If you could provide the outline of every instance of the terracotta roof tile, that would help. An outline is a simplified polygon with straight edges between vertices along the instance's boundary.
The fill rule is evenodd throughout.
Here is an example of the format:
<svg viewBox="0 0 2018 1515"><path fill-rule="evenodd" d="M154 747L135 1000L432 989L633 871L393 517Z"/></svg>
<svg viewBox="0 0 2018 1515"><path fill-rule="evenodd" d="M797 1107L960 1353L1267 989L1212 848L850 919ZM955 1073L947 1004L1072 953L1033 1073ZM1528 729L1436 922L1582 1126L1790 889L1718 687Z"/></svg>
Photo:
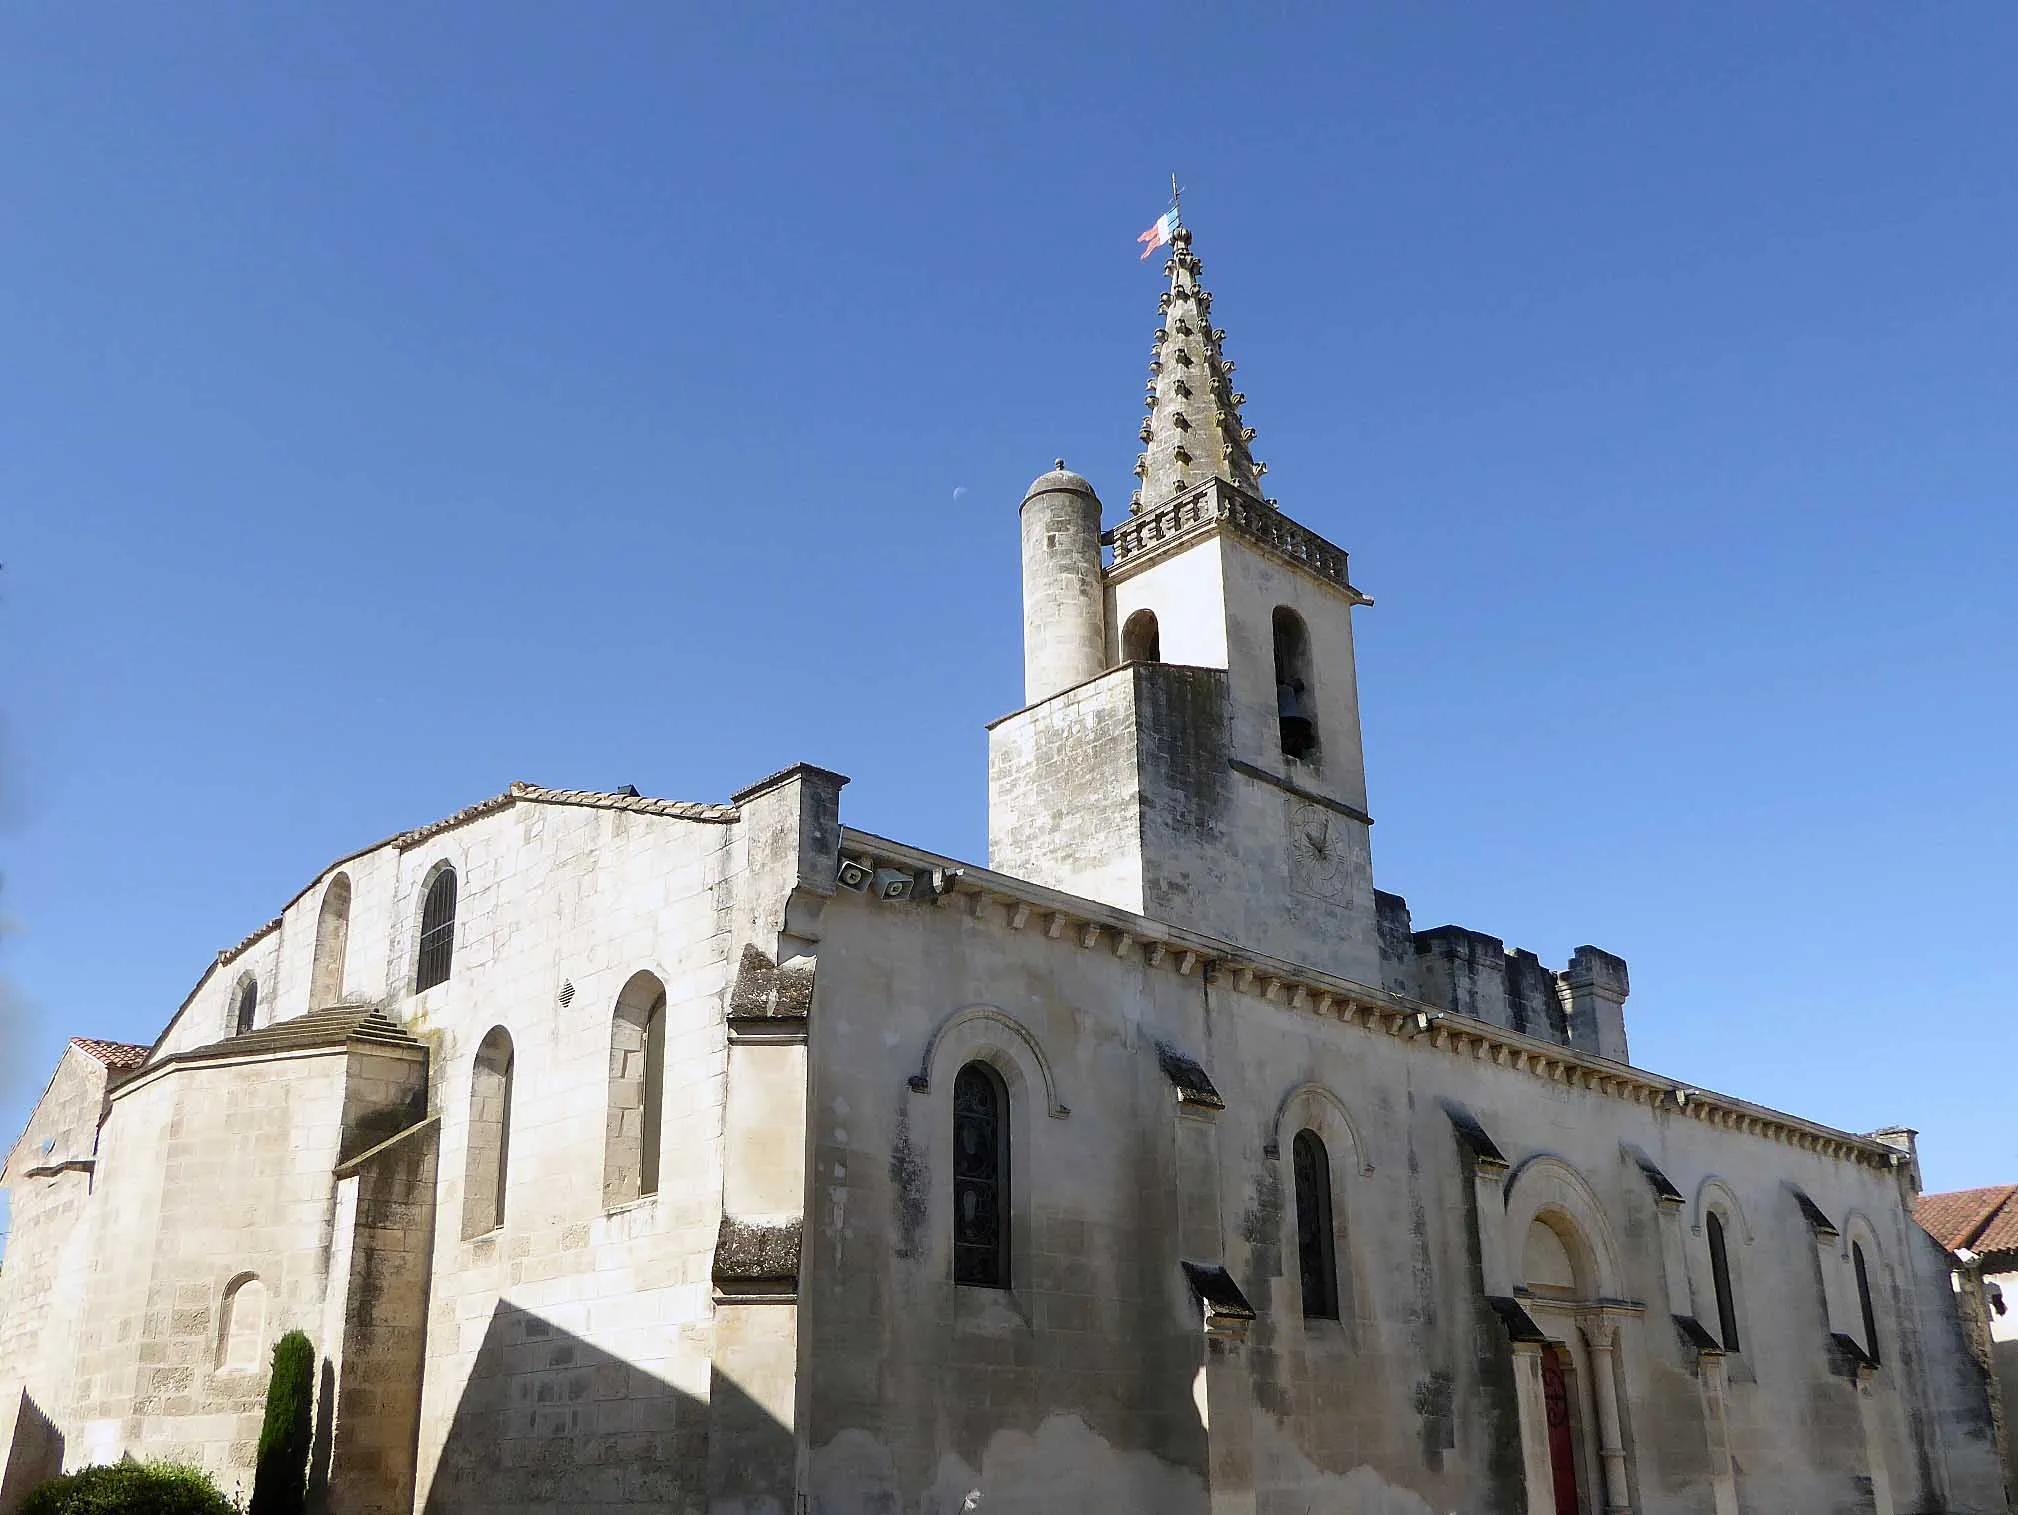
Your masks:
<svg viewBox="0 0 2018 1515"><path fill-rule="evenodd" d="M1974 1241L1970 1244L1973 1250L1985 1255L2018 1251L2018 1187L2014 1187L2012 1194L1982 1228Z"/></svg>
<svg viewBox="0 0 2018 1515"><path fill-rule="evenodd" d="M71 1044L115 1071L123 1071L138 1067L144 1062L150 1051L148 1046L113 1042L83 1037L72 1037Z"/></svg>
<svg viewBox="0 0 2018 1515"><path fill-rule="evenodd" d="M1915 1206L1915 1218L1926 1231L1951 1252L1967 1248L1979 1254L2018 1251L2018 1184L1921 1195Z"/></svg>

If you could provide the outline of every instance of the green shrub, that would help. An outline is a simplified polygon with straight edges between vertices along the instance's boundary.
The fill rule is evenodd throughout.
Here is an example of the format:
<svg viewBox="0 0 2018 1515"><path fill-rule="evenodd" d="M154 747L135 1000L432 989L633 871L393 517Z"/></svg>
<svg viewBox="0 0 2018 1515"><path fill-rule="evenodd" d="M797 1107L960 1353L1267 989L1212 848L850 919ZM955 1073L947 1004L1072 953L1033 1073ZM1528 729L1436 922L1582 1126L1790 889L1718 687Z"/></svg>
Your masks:
<svg viewBox="0 0 2018 1515"><path fill-rule="evenodd" d="M315 1369L315 1350L305 1334L298 1330L285 1333L276 1344L248 1515L301 1515L305 1504L307 1460L310 1453Z"/></svg>
<svg viewBox="0 0 2018 1515"><path fill-rule="evenodd" d="M202 1469L169 1463L158 1462L94 1466L43 1482L32 1491L20 1509L20 1515L236 1515L236 1506L219 1492Z"/></svg>

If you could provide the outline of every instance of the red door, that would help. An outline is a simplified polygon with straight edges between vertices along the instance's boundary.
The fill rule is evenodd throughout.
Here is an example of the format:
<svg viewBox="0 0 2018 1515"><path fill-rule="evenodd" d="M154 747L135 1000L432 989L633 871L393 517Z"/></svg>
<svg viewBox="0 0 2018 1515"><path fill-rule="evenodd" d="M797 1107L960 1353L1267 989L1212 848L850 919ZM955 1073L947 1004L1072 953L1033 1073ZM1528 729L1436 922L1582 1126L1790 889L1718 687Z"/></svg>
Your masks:
<svg viewBox="0 0 2018 1515"><path fill-rule="evenodd" d="M1577 1490L1576 1461L1563 1350L1552 1344L1544 1347L1542 1358L1542 1384L1548 1433L1556 1515L1581 1515L1581 1505Z"/></svg>

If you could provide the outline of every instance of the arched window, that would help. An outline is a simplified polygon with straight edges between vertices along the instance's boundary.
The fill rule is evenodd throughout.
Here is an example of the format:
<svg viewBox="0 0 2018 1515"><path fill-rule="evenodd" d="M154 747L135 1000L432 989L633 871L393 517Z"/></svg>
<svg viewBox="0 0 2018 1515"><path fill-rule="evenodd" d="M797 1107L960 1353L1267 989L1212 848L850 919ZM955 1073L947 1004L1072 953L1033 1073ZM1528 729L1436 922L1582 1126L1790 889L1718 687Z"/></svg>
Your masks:
<svg viewBox="0 0 2018 1515"><path fill-rule="evenodd" d="M1125 622L1122 635L1122 654L1124 662L1161 662L1158 619L1152 611L1144 609L1135 612Z"/></svg>
<svg viewBox="0 0 2018 1515"><path fill-rule="evenodd" d="M1281 751L1285 756L1302 761L1314 761L1319 741L1315 720L1308 631L1302 618L1288 607L1277 607L1273 615L1274 656Z"/></svg>
<svg viewBox="0 0 2018 1515"><path fill-rule="evenodd" d="M999 1288L1009 1287L1008 1114L1006 1091L997 1072L982 1062L972 1062L962 1067L954 1082L954 1279L956 1283Z"/></svg>
<svg viewBox="0 0 2018 1515"><path fill-rule="evenodd" d="M502 1026L493 1028L479 1045L472 1072L463 1210L463 1237L467 1240L490 1233L503 1225L507 1184L515 1053L510 1035Z"/></svg>
<svg viewBox="0 0 2018 1515"><path fill-rule="evenodd" d="M1291 1144L1303 1317L1335 1320L1339 1318L1337 1275L1335 1263L1330 1166L1324 1144L1314 1131L1300 1130Z"/></svg>
<svg viewBox="0 0 2018 1515"><path fill-rule="evenodd" d="M658 978L646 971L632 976L620 995L612 1018L604 1188L605 1208L658 1193L663 1100L666 993Z"/></svg>
<svg viewBox="0 0 2018 1515"><path fill-rule="evenodd" d="M233 1019L234 1035L242 1035L254 1029L258 998L257 982L249 973L241 981L236 995Z"/></svg>
<svg viewBox="0 0 2018 1515"><path fill-rule="evenodd" d="M1727 1253L1726 1233L1721 1218L1713 1211L1707 1215L1705 1224L1721 1341L1726 1353L1736 1353L1741 1349L1735 1303Z"/></svg>
<svg viewBox="0 0 2018 1515"><path fill-rule="evenodd" d="M245 1274L234 1279L226 1288L220 1317L216 1365L222 1371L250 1371L260 1368L265 1329L266 1289L256 1276Z"/></svg>
<svg viewBox="0 0 2018 1515"><path fill-rule="evenodd" d="M352 886L347 874L339 873L326 886L318 918L311 978L311 1009L336 1003L342 997Z"/></svg>
<svg viewBox="0 0 2018 1515"><path fill-rule="evenodd" d="M457 880L453 868L443 866L429 885L423 908L415 985L416 992L424 991L446 981L451 973L457 898Z"/></svg>
<svg viewBox="0 0 2018 1515"><path fill-rule="evenodd" d="M1866 1353L1874 1364L1881 1360L1872 1295L1865 1257L1861 1244L1852 1243L1853 1268L1858 1292Z"/></svg>

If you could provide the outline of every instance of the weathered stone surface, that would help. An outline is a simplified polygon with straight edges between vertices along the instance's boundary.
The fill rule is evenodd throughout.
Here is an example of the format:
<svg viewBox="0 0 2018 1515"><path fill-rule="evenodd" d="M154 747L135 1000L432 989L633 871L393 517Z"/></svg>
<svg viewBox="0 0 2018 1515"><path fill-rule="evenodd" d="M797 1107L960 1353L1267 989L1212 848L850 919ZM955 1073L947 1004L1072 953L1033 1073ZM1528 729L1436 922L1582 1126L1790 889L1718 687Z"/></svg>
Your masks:
<svg viewBox="0 0 2018 1515"><path fill-rule="evenodd" d="M800 1271L801 1221L794 1219L770 1225L724 1217L719 1231L713 1265L713 1277L719 1282L796 1282Z"/></svg>

